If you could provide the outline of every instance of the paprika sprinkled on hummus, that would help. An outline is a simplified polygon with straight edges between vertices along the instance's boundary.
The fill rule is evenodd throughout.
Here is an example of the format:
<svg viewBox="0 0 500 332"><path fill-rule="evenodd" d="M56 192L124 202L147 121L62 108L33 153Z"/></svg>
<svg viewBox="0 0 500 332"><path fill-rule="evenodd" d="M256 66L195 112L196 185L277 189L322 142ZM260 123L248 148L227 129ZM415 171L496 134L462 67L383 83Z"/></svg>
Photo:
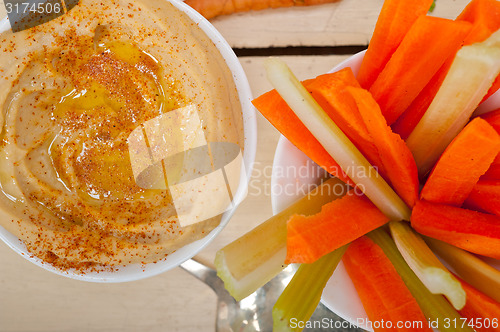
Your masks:
<svg viewBox="0 0 500 332"><path fill-rule="evenodd" d="M132 171L127 139L134 130L150 120L176 109L191 105L195 105L207 141L234 143L243 146L241 107L231 73L213 43L188 17L166 1L104 1L84 0L66 14L42 25L16 33L5 32L0 35L0 122L2 126L0 140L0 225L23 241L32 254L57 267L86 269L157 261L184 245L202 237L219 224L219 216L183 227L179 223L169 190L140 188Z"/></svg>

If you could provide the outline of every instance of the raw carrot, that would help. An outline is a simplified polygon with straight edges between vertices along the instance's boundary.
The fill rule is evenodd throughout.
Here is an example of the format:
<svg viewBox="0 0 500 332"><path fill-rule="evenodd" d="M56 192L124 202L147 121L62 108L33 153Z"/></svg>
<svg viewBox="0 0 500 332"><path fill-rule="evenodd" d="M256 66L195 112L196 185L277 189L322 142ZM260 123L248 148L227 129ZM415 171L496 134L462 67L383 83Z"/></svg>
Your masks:
<svg viewBox="0 0 500 332"><path fill-rule="evenodd" d="M498 154L493 162L490 166L486 173L480 179L487 180L500 180L500 154ZM481 117L487 121L497 132L500 136L500 109L495 110L481 115Z"/></svg>
<svg viewBox="0 0 500 332"><path fill-rule="evenodd" d="M464 20L473 23L473 28L470 35L465 41L466 45L482 41L488 38L489 36L500 28L500 2L496 0L472 0L469 4L457 18L457 20ZM500 74L494 82L482 101L487 99L500 88Z"/></svg>
<svg viewBox="0 0 500 332"><path fill-rule="evenodd" d="M401 115L392 126L393 130L406 140L418 123L430 105L443 81L451 65L455 54L452 55L441 67L435 75L431 79L409 106Z"/></svg>
<svg viewBox="0 0 500 332"><path fill-rule="evenodd" d="M347 183L354 184L341 169L341 168L297 117L286 103L281 97L276 90L272 90L251 101L253 104L269 122L305 154L329 173ZM339 78L344 77L348 71L340 71L336 73L328 74ZM307 80L302 83L306 86L314 80Z"/></svg>
<svg viewBox="0 0 500 332"><path fill-rule="evenodd" d="M455 138L446 149L436 164L422 190L421 194L421 198L430 202L461 206L479 179L488 169L500 151L500 137L492 126L486 121L480 118L474 118Z"/></svg>
<svg viewBox="0 0 500 332"><path fill-rule="evenodd" d="M457 18L459 20L467 21L474 24L471 33L465 44L483 41L500 28L500 1L494 0L472 0ZM488 98L500 88L500 74L496 79L492 86L484 97L483 101Z"/></svg>
<svg viewBox="0 0 500 332"><path fill-rule="evenodd" d="M186 0L185 3L191 6L206 18L209 19L222 15L227 15L239 12L254 10L261 10L273 8L315 5L339 1L337 0L259 0Z"/></svg>
<svg viewBox="0 0 500 332"><path fill-rule="evenodd" d="M481 177L481 179L486 180L500 180L500 154L498 155L497 155L493 162L490 166L486 173Z"/></svg>
<svg viewBox="0 0 500 332"><path fill-rule="evenodd" d="M455 45L458 46L425 87L410 105L392 126L395 132L399 134L405 139L409 136L424 114L430 105L441 85L452 63L456 53L461 45ZM473 0L457 18L457 20L472 23L471 29L464 41L464 45L468 45L485 40L495 31L500 27L500 2L495 0ZM499 89L492 87L488 94ZM487 99L486 95L483 100Z"/></svg>
<svg viewBox="0 0 500 332"><path fill-rule="evenodd" d="M325 204L320 212L311 216L293 215L289 220L287 224L287 254L285 263L312 263L324 255L387 223L390 220L383 214L364 196L357 196L353 189L344 197Z"/></svg>
<svg viewBox="0 0 500 332"><path fill-rule="evenodd" d="M482 118L485 120L500 134L500 108L498 109L481 115L481 119Z"/></svg>
<svg viewBox="0 0 500 332"><path fill-rule="evenodd" d="M468 43L480 42L486 39L494 32L500 28L500 2L496 0L472 0L458 16L457 20L469 22L473 24L472 32L473 36L469 37L475 39L471 41L467 40Z"/></svg>
<svg viewBox="0 0 500 332"><path fill-rule="evenodd" d="M412 212L411 220L411 224L414 229L422 234L451 244L468 251L493 258L500 259L500 217L475 211L460 208L447 205L431 203L422 200L417 202Z"/></svg>
<svg viewBox="0 0 500 332"><path fill-rule="evenodd" d="M387 180L387 173L376 146L373 139L369 133L367 127L357 109L357 106L353 98L346 90L347 86L356 87L360 87L355 77L350 68L341 69L342 75L322 75L317 77L314 81L307 85L307 88L311 93L313 97L328 115L337 125L372 165L376 165L378 173Z"/></svg>
<svg viewBox="0 0 500 332"><path fill-rule="evenodd" d="M474 329L479 332L496 331L500 331L498 324L498 320L500 319L500 303L489 297L457 277L460 281L467 295L467 301L465 307L459 311L461 315L474 325Z"/></svg>
<svg viewBox="0 0 500 332"><path fill-rule="evenodd" d="M464 204L465 207L479 211L491 213L500 216L500 180L481 180L476 183Z"/></svg>
<svg viewBox="0 0 500 332"><path fill-rule="evenodd" d="M500 74L495 80L485 96L484 97L482 101L486 100L487 99L492 95L497 92L500 88Z"/></svg>
<svg viewBox="0 0 500 332"><path fill-rule="evenodd" d="M415 299L394 267L381 248L373 242L369 237L364 236L351 243L343 257L344 265L355 287L367 314L369 319L373 322L381 322L379 321L391 322L394 330L401 331L432 331L428 326L426 319ZM413 322L413 328L397 328L398 322ZM375 329L375 331L384 330L383 328ZM421 323L421 327L416 326Z"/></svg>
<svg viewBox="0 0 500 332"><path fill-rule="evenodd" d="M464 41L471 28L471 24L467 22L462 22L427 16L421 16L416 20L387 64L370 88L370 91L379 104L388 123L392 125L397 119L409 106L449 57L455 53L457 49Z"/></svg>
<svg viewBox="0 0 500 332"><path fill-rule="evenodd" d="M347 91L351 94L355 101L360 115L379 153L383 167L386 171L388 179L394 189L409 207L413 207L418 198L419 184L417 167L412 154L400 136L392 132L385 119L377 103L368 91L360 88L347 87Z"/></svg>
<svg viewBox="0 0 500 332"><path fill-rule="evenodd" d="M385 0L377 21L374 32L363 60L357 77L362 87L369 89L379 74L384 68L394 52L397 48L412 25L419 17L426 14L432 4L433 0L413 0L409 1L391 0Z"/></svg>

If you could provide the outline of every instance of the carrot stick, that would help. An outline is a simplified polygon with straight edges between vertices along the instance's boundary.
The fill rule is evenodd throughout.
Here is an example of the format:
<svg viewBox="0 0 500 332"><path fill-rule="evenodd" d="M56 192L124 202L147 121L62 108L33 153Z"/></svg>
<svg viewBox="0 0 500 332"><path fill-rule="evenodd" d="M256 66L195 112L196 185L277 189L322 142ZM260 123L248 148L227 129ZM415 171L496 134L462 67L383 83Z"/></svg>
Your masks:
<svg viewBox="0 0 500 332"><path fill-rule="evenodd" d="M424 114L430 105L445 78L458 50L463 45L456 45L456 48L450 57L445 62L438 71L410 105L392 126L395 132L399 134L405 139L409 136ZM474 43L483 41L489 37L492 33L498 29L484 23L485 19L490 21L500 14L500 9L499 2L495 0L473 0L470 4L475 2L490 3L496 3L497 9L491 8L492 10L484 8L481 12L480 18L475 15L469 16L468 11L469 5L456 20L468 21L473 24L469 33L465 39L464 45L469 45ZM493 86L483 100L487 99L489 93L497 90Z"/></svg>
<svg viewBox="0 0 500 332"><path fill-rule="evenodd" d="M381 212L392 220L409 220L411 212L408 207L382 177L370 176L373 167L356 147L326 113L284 62L276 58L269 58L265 62L267 77L271 83L292 109L297 116L318 140L328 153L332 156L355 183L357 188L361 190Z"/></svg>
<svg viewBox="0 0 500 332"><path fill-rule="evenodd" d="M253 104L267 120L305 154L329 173L347 183L353 184L353 183L329 154L293 112L287 104L281 97L276 90L272 90L251 101ZM349 75L348 70L344 70L329 75L341 80L347 79ZM312 83L313 79L302 82L306 86Z"/></svg>
<svg viewBox="0 0 500 332"><path fill-rule="evenodd" d="M467 39L466 44L483 41L487 38L494 32L500 28L500 2L496 0L472 0L466 7L462 13L456 19L470 22L474 24L471 33L478 36L477 40L472 40L470 43ZM494 83L483 99L483 101L488 98L500 88L500 74Z"/></svg>
<svg viewBox="0 0 500 332"><path fill-rule="evenodd" d="M446 323L447 320L456 321L460 321L460 316L457 312L443 296L431 293L429 290L416 275L408 265L398 249L394 241L382 227L369 233L367 236L384 251L385 255L389 258L394 267L403 280L415 299L419 305L423 313L429 321L433 322L437 330L442 331L468 331L473 332L473 330L467 326L458 329L451 325Z"/></svg>
<svg viewBox="0 0 500 332"><path fill-rule="evenodd" d="M350 68L340 70L345 72L342 76L338 77L333 75L322 75L318 77L306 87L313 97L327 114L344 133L349 139L360 151L371 164L377 167L378 173L386 180L388 174L380 157L379 152L375 143L369 132L367 127L357 109L357 106L353 98L346 90L347 86L358 87L360 86Z"/></svg>
<svg viewBox="0 0 500 332"><path fill-rule="evenodd" d="M483 180L500 180L500 154L498 154L493 162L490 166L486 173L480 178ZM495 110L481 115L481 117L487 121L497 132L500 136L500 109Z"/></svg>
<svg viewBox="0 0 500 332"><path fill-rule="evenodd" d="M431 202L446 204L457 206L461 206L479 179L488 169L500 151L500 137L492 126L484 120L480 118L476 118L469 123L449 145L439 159L431 173L421 193L421 198Z"/></svg>
<svg viewBox="0 0 500 332"><path fill-rule="evenodd" d="M455 53L441 67L435 75L431 79L409 106L401 115L392 126L393 130L406 140L418 123L430 105L445 78L453 60Z"/></svg>
<svg viewBox="0 0 500 332"><path fill-rule="evenodd" d="M457 18L457 20L461 20L473 23L471 34L466 41L466 45L476 42L480 42L486 39L494 32L500 28L500 2L496 0L472 0ZM500 88L500 75L499 75L486 95L484 96L483 101L488 98Z"/></svg>
<svg viewBox="0 0 500 332"><path fill-rule="evenodd" d="M465 207L479 211L491 213L500 216L500 180L479 180L473 188L470 194L466 200L464 204Z"/></svg>
<svg viewBox="0 0 500 332"><path fill-rule="evenodd" d="M488 91L486 95L484 97L482 101L486 100L487 99L492 95L497 92L500 88L500 76L499 74L493 83L491 87Z"/></svg>
<svg viewBox="0 0 500 332"><path fill-rule="evenodd" d="M479 332L495 331L499 331L500 307L500 303L477 290L473 287L457 277L460 281L467 295L467 301L465 307L459 311L461 315L474 325L474 329Z"/></svg>
<svg viewBox="0 0 500 332"><path fill-rule="evenodd" d="M485 120L500 134L500 107L499 109L483 114L481 114L481 118L482 118Z"/></svg>
<svg viewBox="0 0 500 332"><path fill-rule="evenodd" d="M432 331L428 326L427 322L423 313L415 299L394 267L381 248L377 245L368 237L361 237L351 244L343 257L344 265L353 283L362 302L369 319L378 322L382 320L386 322L392 322L393 329L398 331L402 330L407 331ZM397 328L398 322L412 322L414 327L409 329ZM375 331L386 329L379 329L375 328ZM421 324L420 328L415 324Z"/></svg>
<svg viewBox="0 0 500 332"><path fill-rule="evenodd" d="M414 229L422 234L448 243L471 252L490 257L500 259L500 218L496 216L479 212L441 204L437 204L419 200L412 211L411 224Z"/></svg>
<svg viewBox="0 0 500 332"><path fill-rule="evenodd" d="M388 179L392 186L409 207L413 207L418 198L419 184L417 167L412 154L400 136L392 132L391 128L387 124L378 105L369 92L361 88L347 87L347 91L351 94L355 101L359 112L364 123L375 145L378 149L382 164L387 173Z"/></svg>
<svg viewBox="0 0 500 332"><path fill-rule="evenodd" d="M469 22L473 24L472 32L473 36L469 37L475 39L471 41L467 40L468 43L480 42L486 39L494 32L500 28L500 2L496 0L472 0L458 16L457 20Z"/></svg>
<svg viewBox="0 0 500 332"><path fill-rule="evenodd" d="M357 196L354 191L350 191L347 195L341 198L324 205L320 212L311 216L293 215L289 220L287 226L287 254L285 263L312 263L324 255L387 223L390 220L383 214L364 196Z"/></svg>
<svg viewBox="0 0 500 332"><path fill-rule="evenodd" d="M261 10L273 8L316 5L338 1L339 0L302 0L298 1L294 0L186 0L185 3L191 6L206 18L209 19L222 15L227 15L239 12L254 10Z"/></svg>
<svg viewBox="0 0 500 332"><path fill-rule="evenodd" d="M457 53L446 77L431 104L415 128L407 139L406 142L413 154L419 170L419 175L423 177L429 172L446 148L465 126L479 103L486 93L500 71L500 48L494 46L500 39L500 30L482 42L462 47Z"/></svg>
<svg viewBox="0 0 500 332"><path fill-rule="evenodd" d="M357 77L362 87L369 89L379 74L384 68L394 52L397 48L412 25L419 17L426 14L432 4L433 0L415 0L411 1L389 0L385 0L377 21L374 32L363 60Z"/></svg>
<svg viewBox="0 0 500 332"><path fill-rule="evenodd" d="M488 180L500 180L500 154L498 155L497 155L493 162L490 166L486 173L481 177L481 179Z"/></svg>
<svg viewBox="0 0 500 332"><path fill-rule="evenodd" d="M392 125L397 119L409 106L449 57L455 53L457 49L464 41L471 28L471 24L467 22L459 22L436 17L420 16L408 32L399 46L383 70L369 89L379 104L388 123Z"/></svg>

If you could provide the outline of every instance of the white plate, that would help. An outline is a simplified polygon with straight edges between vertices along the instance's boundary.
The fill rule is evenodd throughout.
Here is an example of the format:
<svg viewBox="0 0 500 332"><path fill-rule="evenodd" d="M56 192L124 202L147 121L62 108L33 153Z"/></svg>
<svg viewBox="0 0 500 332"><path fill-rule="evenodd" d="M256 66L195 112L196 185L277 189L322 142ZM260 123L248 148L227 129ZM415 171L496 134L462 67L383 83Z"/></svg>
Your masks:
<svg viewBox="0 0 500 332"><path fill-rule="evenodd" d="M326 172L318 166L282 135L277 146L273 163L273 169L271 183L271 195L273 210L275 214L282 210L299 198L304 191L300 187L317 184ZM353 284L341 262L328 282L322 296L322 303L338 315L353 324L370 331L367 327L368 318ZM363 51L344 61L329 72L333 72L350 66L356 76L362 59L364 55ZM500 108L500 90L478 107L478 112L484 113ZM487 259L488 263L500 270L500 260ZM294 178L286 175L294 174L289 169L303 169L297 172L299 178Z"/></svg>
<svg viewBox="0 0 500 332"><path fill-rule="evenodd" d="M178 9L187 14L206 34L212 40L223 57L232 73L238 93L242 108L244 132L244 148L243 155L244 165L240 179L240 183L233 199L235 206L223 213L220 224L205 237L181 248L156 263L142 264L133 264L118 268L113 272L88 272L83 275L69 271L62 271L29 254L24 244L17 238L0 226L0 238L11 248L33 263L47 270L57 274L79 280L95 282L122 282L136 280L156 275L176 267L195 255L208 245L220 232L228 222L235 211L238 204L245 198L248 182L250 178L256 151L257 130L255 110L251 102L252 96L248 81L239 61L229 45L211 23L189 6L178 0L165 0L170 2ZM6 17L0 20L0 32L10 29L10 25Z"/></svg>

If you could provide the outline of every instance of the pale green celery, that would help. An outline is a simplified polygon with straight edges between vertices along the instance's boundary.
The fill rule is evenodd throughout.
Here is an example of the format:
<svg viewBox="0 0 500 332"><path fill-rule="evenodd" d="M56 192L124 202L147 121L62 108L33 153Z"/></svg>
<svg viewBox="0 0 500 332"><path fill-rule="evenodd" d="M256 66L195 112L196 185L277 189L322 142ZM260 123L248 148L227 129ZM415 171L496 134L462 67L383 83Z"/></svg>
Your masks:
<svg viewBox="0 0 500 332"><path fill-rule="evenodd" d="M434 0L431 6L432 7L430 7L428 12L431 13L433 12L436 6L436 0Z"/></svg>
<svg viewBox="0 0 500 332"><path fill-rule="evenodd" d="M432 250L436 253L465 281L478 290L500 303L500 271L492 267L476 256L468 252L456 247L435 239L424 237L424 239Z"/></svg>
<svg viewBox="0 0 500 332"><path fill-rule="evenodd" d="M414 157L419 171L419 175L423 176L428 173L454 137L459 133L469 120L474 111L500 72L500 30L483 42L463 47L458 51L452 64L440 88L431 104L409 137L406 142Z"/></svg>
<svg viewBox="0 0 500 332"><path fill-rule="evenodd" d="M475 331L467 326L462 326L462 324L452 324L446 325L446 321L451 322L461 322L459 314L443 296L431 293L415 274L405 261L394 242L387 232L384 229L380 228L367 234L384 252L402 279L421 309L425 317L432 322L438 322L440 331Z"/></svg>
<svg viewBox="0 0 500 332"><path fill-rule="evenodd" d="M429 290L432 294L442 294L447 297L451 304L458 310L462 309L465 305L466 301L466 294L460 283L455 277L439 260L430 249L420 235L415 232L406 222L396 221L389 224L390 230L395 243L399 251L407 263L416 275Z"/></svg>
<svg viewBox="0 0 500 332"><path fill-rule="evenodd" d="M392 220L409 220L410 210L383 178L377 174L373 177L366 174L371 174L372 166L334 122L328 116L295 76L284 62L276 58L269 58L265 63L268 79L276 90L287 103L300 120L346 173L382 213Z"/></svg>
<svg viewBox="0 0 500 332"><path fill-rule="evenodd" d="M346 250L348 245L346 245L328 254L323 256L312 264L301 264L291 280L274 305L272 313L273 319L273 332L298 331L302 331L301 324L292 324L297 326L293 328L289 325L292 318L299 322L307 322L317 307L321 297L324 288L337 266Z"/></svg>
<svg viewBox="0 0 500 332"><path fill-rule="evenodd" d="M252 230L221 249L216 254L215 263L218 275L224 281L225 287L236 300L241 300L258 289L283 270L286 253L286 224L289 218L294 214L310 215L319 212L324 204L340 197L348 191L348 186L335 177L324 182L305 196L280 213L272 217Z"/></svg>

